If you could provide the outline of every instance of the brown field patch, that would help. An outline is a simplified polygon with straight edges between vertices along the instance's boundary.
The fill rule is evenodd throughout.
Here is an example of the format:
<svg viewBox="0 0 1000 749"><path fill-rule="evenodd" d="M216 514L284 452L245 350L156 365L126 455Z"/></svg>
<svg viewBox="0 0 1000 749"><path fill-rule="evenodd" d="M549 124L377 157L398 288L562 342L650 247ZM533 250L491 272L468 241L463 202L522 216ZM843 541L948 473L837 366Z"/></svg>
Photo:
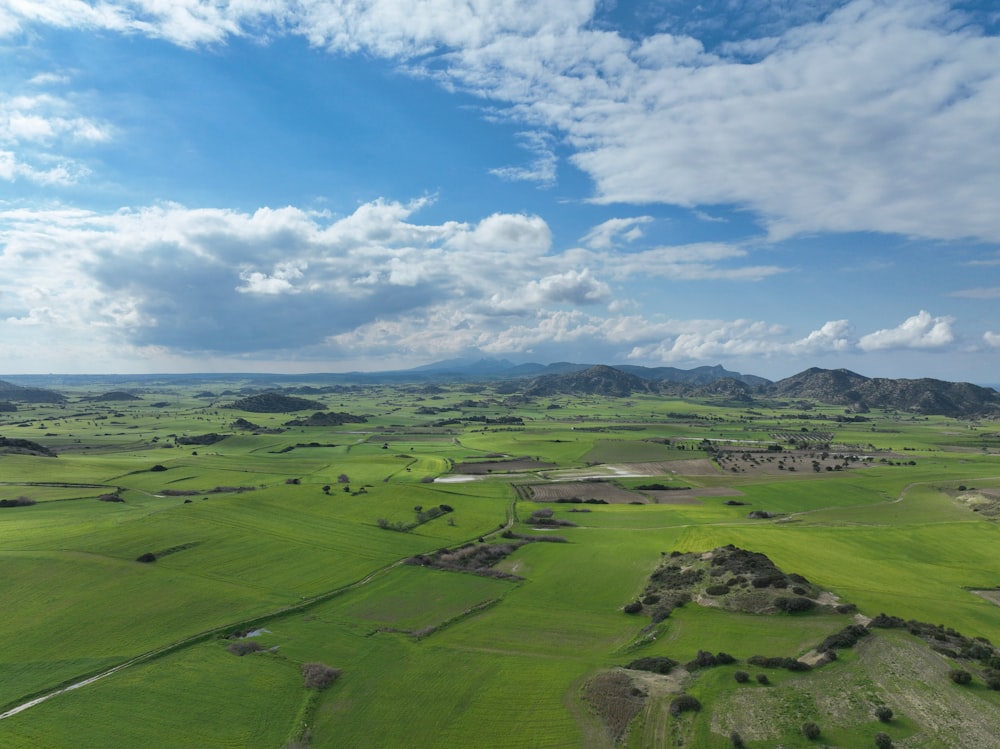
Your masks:
<svg viewBox="0 0 1000 749"><path fill-rule="evenodd" d="M666 475L673 474L693 476L712 476L720 474L719 468L707 458L667 461L657 463L635 464L659 468L656 472L642 475Z"/></svg>
<svg viewBox="0 0 1000 749"><path fill-rule="evenodd" d="M483 475L491 473L498 473L521 472L540 470L554 467L554 464L527 458L518 458L507 460L476 461L459 463L454 466L454 473L477 475Z"/></svg>
<svg viewBox="0 0 1000 749"><path fill-rule="evenodd" d="M598 481L584 481L546 484L534 484L527 488L531 490L533 502L556 502L577 499L584 501L589 500L602 500L610 504L624 504L636 502L646 504L649 500L642 494L626 490L608 482Z"/></svg>

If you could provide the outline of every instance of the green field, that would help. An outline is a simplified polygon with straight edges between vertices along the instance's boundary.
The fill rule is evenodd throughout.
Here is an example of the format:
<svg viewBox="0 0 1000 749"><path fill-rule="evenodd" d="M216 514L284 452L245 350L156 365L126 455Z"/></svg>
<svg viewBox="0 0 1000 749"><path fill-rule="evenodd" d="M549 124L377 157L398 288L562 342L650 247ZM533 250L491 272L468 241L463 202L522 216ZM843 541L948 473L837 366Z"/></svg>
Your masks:
<svg viewBox="0 0 1000 749"><path fill-rule="evenodd" d="M1000 663L973 659L948 632L974 643L1000 643L1000 607L978 592L1000 589L1000 445L995 424L874 412L866 422L837 422L838 409L819 406L804 421L779 408L746 409L648 396L515 399L486 386L350 386L313 393L328 409L364 418L334 426L287 426L308 413L249 413L226 408L244 383L223 381L129 389L138 400L94 402L100 391L77 386L62 404L21 404L0 423L0 436L48 448L57 458L19 449L0 452L0 533L0 597L6 608L0 623L0 713L45 700L0 718L0 747L243 747L269 749L309 747L730 747L736 732L752 747L873 746L873 734L885 730L899 747L1000 747ZM704 590L654 622L655 601L624 613L677 552L707 552L729 545L758 553L824 591L820 606L802 613L722 610ZM750 664L753 656L805 659L827 636L882 613L939 627L930 643L904 628L875 629L831 663L799 672ZM532 500L561 481L612 485L621 497L656 492L650 503ZM658 674L620 668L640 657L657 656L685 664L702 654L723 652L736 662ZM300 671L304 663L326 663L341 674L321 691L305 688ZM699 699L702 710L673 716L669 704L681 692ZM797 450L783 435L832 434L829 443ZM489 573L460 565L475 551L497 552ZM497 463L476 477L454 476L456 466L473 460ZM878 705L891 705L896 716L885 724L873 717ZM808 720L822 728L819 744L801 735ZM952 683L955 668L972 673L971 685ZM236 656L229 648L252 643L257 652Z"/></svg>

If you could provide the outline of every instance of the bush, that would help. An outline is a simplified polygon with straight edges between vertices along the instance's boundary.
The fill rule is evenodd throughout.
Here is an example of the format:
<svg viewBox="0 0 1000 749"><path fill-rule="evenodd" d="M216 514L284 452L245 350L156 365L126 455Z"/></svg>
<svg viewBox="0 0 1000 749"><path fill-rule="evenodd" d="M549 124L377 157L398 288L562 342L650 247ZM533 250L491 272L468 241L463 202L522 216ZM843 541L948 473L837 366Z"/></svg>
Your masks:
<svg viewBox="0 0 1000 749"><path fill-rule="evenodd" d="M240 640L230 644L227 648L227 651L233 654L241 657L248 654L263 650L261 646L257 641Z"/></svg>
<svg viewBox="0 0 1000 749"><path fill-rule="evenodd" d="M800 597L786 597L782 596L775 599L775 604L778 609L790 613L796 613L808 611L814 608L816 604L813 600L799 596Z"/></svg>
<svg viewBox="0 0 1000 749"><path fill-rule="evenodd" d="M706 594L712 596L722 596L730 593L730 589L728 585L722 584L713 585L706 588Z"/></svg>
<svg viewBox="0 0 1000 749"><path fill-rule="evenodd" d="M331 685L342 673L340 669L333 668L322 663L316 662L304 663L301 669L304 682L304 686L308 689L324 689Z"/></svg>
<svg viewBox="0 0 1000 749"><path fill-rule="evenodd" d="M0 500L0 507L13 507L30 506L37 504L36 500L30 498L25 496L20 496L16 498Z"/></svg>
<svg viewBox="0 0 1000 749"><path fill-rule="evenodd" d="M167 470L168 469L164 466L160 464L157 464L150 468L150 472L162 472Z"/></svg>
<svg viewBox="0 0 1000 749"><path fill-rule="evenodd" d="M814 722L805 722L802 727L802 732L805 737L810 740L818 738L821 733L820 727Z"/></svg>
<svg viewBox="0 0 1000 749"><path fill-rule="evenodd" d="M881 722L888 722L892 720L894 714L892 709L884 705L876 708L875 713L875 717Z"/></svg>
<svg viewBox="0 0 1000 749"><path fill-rule="evenodd" d="M949 678L955 683L961 685L967 685L971 683L972 679L971 673L962 669L954 669L949 672Z"/></svg>
<svg viewBox="0 0 1000 749"><path fill-rule="evenodd" d="M730 741L732 746L736 749L743 749L745 745L744 741L739 733L735 731L730 733Z"/></svg>
<svg viewBox="0 0 1000 749"><path fill-rule="evenodd" d="M745 683L749 681L749 674L746 672L741 670L734 673L734 679L739 683Z"/></svg>
<svg viewBox="0 0 1000 749"><path fill-rule="evenodd" d="M677 717L684 712L693 711L700 711L701 707L701 703L692 695L682 694L672 700L670 704L669 710L672 716Z"/></svg>
<svg viewBox="0 0 1000 749"><path fill-rule="evenodd" d="M762 673L756 676L757 682L762 685L768 685L770 682L768 676Z"/></svg>
<svg viewBox="0 0 1000 749"><path fill-rule="evenodd" d="M643 607L642 602L636 601L625 605L623 608L624 613L630 614L634 614L638 613L642 611Z"/></svg>
<svg viewBox="0 0 1000 749"><path fill-rule="evenodd" d="M147 563L151 563L156 561L156 557L154 553L151 552L147 552L136 558L136 562Z"/></svg>
<svg viewBox="0 0 1000 749"><path fill-rule="evenodd" d="M669 674L673 668L677 666L678 662L668 657L662 656L652 656L641 658L634 660L625 666L629 669L647 671L663 675Z"/></svg>
<svg viewBox="0 0 1000 749"><path fill-rule="evenodd" d="M892 749L893 745L891 737L887 734L883 732L878 732L874 738L874 744L879 749Z"/></svg>

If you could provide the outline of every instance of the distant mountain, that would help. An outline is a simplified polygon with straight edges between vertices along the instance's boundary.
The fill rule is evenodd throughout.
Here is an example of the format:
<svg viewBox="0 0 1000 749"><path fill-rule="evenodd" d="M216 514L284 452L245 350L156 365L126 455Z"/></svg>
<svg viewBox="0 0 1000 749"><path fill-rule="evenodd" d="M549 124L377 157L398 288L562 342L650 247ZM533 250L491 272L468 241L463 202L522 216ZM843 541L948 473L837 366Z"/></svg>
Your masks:
<svg viewBox="0 0 1000 749"><path fill-rule="evenodd" d="M845 369L831 370L813 368L760 389L762 393L783 398L804 399L845 406L861 411L871 408L886 408L926 415L932 414L956 417L972 417L984 415L1000 415L1000 394L996 390L968 383L957 383L928 378L914 379L869 378Z"/></svg>
<svg viewBox="0 0 1000 749"><path fill-rule="evenodd" d="M671 382L700 385L712 383L725 379L732 379L753 386L760 386L770 384L768 379L752 375L744 375L740 373L727 370L720 365L712 366L702 366L687 370L671 367L664 367L650 368L632 365L620 365L615 368L643 378Z"/></svg>
<svg viewBox="0 0 1000 749"><path fill-rule="evenodd" d="M527 382L521 390L525 396L546 396L559 394L592 395L627 397L635 393L654 393L659 391L656 383L618 369L603 365L596 365L583 370L557 374L542 375Z"/></svg>
<svg viewBox="0 0 1000 749"><path fill-rule="evenodd" d="M59 403L66 400L65 396L51 390L40 388L20 386L0 379L0 400L7 401L45 403Z"/></svg>

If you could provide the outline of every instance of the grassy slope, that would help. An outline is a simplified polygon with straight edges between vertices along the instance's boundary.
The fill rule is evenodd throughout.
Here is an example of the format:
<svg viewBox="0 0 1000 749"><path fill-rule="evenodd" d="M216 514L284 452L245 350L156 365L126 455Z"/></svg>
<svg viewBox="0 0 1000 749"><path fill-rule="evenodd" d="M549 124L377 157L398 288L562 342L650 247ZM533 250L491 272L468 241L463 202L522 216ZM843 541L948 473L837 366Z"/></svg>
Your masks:
<svg viewBox="0 0 1000 749"><path fill-rule="evenodd" d="M1000 611L963 588L998 584L1000 565L991 554L1000 529L955 504L940 490L998 475L995 456L939 450L948 438L979 439L946 420L850 425L840 439L907 451L917 466L879 466L829 475L679 477L688 486L734 486L751 506L727 507L719 497L687 505L593 506L590 513L555 512L580 526L559 531L570 543L524 546L501 566L525 579L515 583L409 567L397 568L326 602L269 622L262 643L278 652L235 658L218 639L206 641L50 701L0 723L0 744L11 746L97 746L278 746L291 735L304 700L297 665L317 659L344 669L344 676L320 701L313 719L312 746L450 746L488 741L493 746L575 746L599 740L577 694L587 676L640 655L667 655L683 662L702 649L746 656L800 654L845 623L843 616L771 617L729 614L690 605L674 613L651 644L632 647L643 622L619 610L639 592L664 551L706 549L729 543L767 553L777 563L857 603L863 611L945 622L963 633L1000 640ZM422 401L381 388L329 399L331 409L370 414L369 424L332 429L294 429L278 436L241 434L209 446L162 449L171 434L223 432L237 415L179 394L176 407L154 412L146 404L105 407L109 419L71 418L49 406L51 439L74 449L56 460L2 455L5 480L96 483L125 488L126 505L96 502L97 490L37 489L40 505L0 511L1 598L17 603L0 628L7 646L0 662L0 704L205 630L250 619L345 585L411 554L474 539L503 523L511 493L503 477L467 484L422 483L445 472L450 462L495 453L527 455L573 468L594 460L629 462L691 458L700 454L633 440L670 436L768 440L771 431L820 428L812 421L736 421L736 413L680 402L557 399L563 409L528 408L524 430L432 429L413 411ZM665 717L663 701L654 701L631 735L632 743L684 735L691 746L727 746L729 725L714 711L679 723ZM851 654L840 664L802 678L779 672L769 703L786 721L769 741L795 747L794 722L812 709L790 696L793 677L825 686L854 673ZM740 704L727 668L704 672L689 687L707 703ZM376 519L409 522L416 507L445 503L456 511L405 534L378 529ZM823 714L837 746L870 739L868 723L831 724L832 709ZM506 415L497 405L449 412L438 418ZM746 511L756 508L792 514L785 522L747 520ZM910 716L892 728L896 739L916 734L921 727ZM178 549L149 566L133 562L138 553ZM279 426L283 415L246 414L256 424ZM254 486L252 493L209 494L215 486ZM156 497L164 488L196 490L191 497ZM435 630L418 639L376 629ZM3 486L4 496L33 495L31 486ZM80 735L80 723L93 714L117 716L113 721L90 722ZM995 706L995 695L979 688L975 697ZM444 396L443 405L471 397L455 391ZM541 506L522 503L520 517ZM337 447L296 447L313 441ZM667 412L690 415L665 421Z"/></svg>

